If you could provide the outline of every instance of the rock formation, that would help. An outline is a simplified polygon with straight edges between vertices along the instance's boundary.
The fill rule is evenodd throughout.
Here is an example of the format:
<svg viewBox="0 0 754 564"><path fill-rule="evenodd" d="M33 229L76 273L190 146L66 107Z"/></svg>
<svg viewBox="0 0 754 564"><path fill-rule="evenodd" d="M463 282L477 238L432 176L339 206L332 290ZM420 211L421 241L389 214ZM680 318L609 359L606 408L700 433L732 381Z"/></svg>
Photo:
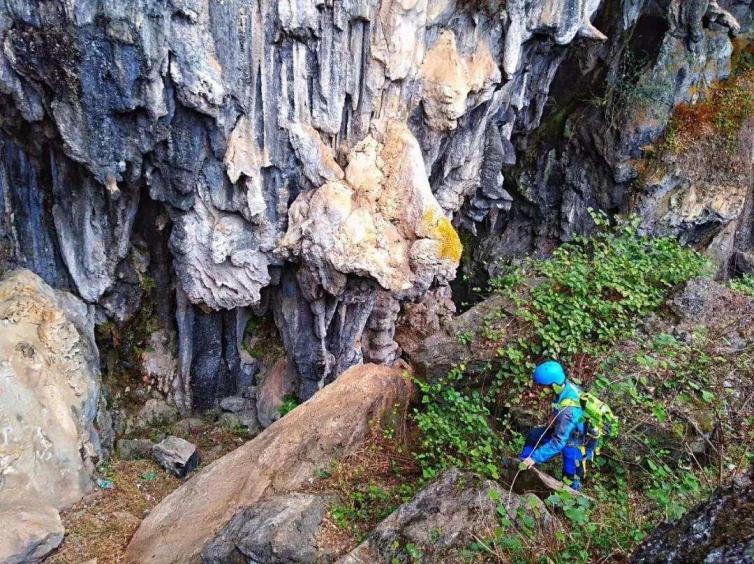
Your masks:
<svg viewBox="0 0 754 564"><path fill-rule="evenodd" d="M734 483L715 492L710 499L694 508L678 522L662 526L652 533L631 556L631 562L637 563L723 562L727 563L742 562L749 562L754 554L754 489L751 476L738 478Z"/></svg>
<svg viewBox="0 0 754 564"><path fill-rule="evenodd" d="M68 293L54 291L30 271L15 271L6 275L0 282L0 426L0 520L0 560L4 562L28 562L42 558L62 541L63 530L58 511L78 501L92 486L91 473L102 454L102 446L97 427L97 417L100 406L99 360L93 337L93 323L90 308Z"/></svg>
<svg viewBox="0 0 754 564"><path fill-rule="evenodd" d="M7 263L27 265L56 287L68 288L96 307L99 321L128 319L137 310L146 279L158 281L163 336L177 330L177 370L166 360L152 376L183 410L205 409L250 384L253 369L238 349L250 306L260 313L271 303L303 400L363 358L390 363L399 352L392 338L398 305L454 278L462 248L454 224L472 226L491 211L508 209L512 198L503 188L502 166L515 160L510 139L515 127L532 128L538 122L550 83L568 45L576 37L605 40L589 21L601 3L597 0L551 0L531 3L389 2L365 0L327 4L308 2L183 1L108 3L80 0L42 5L25 0L0 7L2 126L0 137L1 246Z"/></svg>
<svg viewBox="0 0 754 564"><path fill-rule="evenodd" d="M162 501L145 519L129 544L127 556L129 562L187 562L198 556L219 531L240 511L276 494L295 491L314 477L317 470L327 467L332 459L347 455L363 444L371 432L371 425L378 423L397 405L404 407L412 396L412 385L400 369L366 364L350 369L333 384L268 428L254 439L209 466Z"/></svg>

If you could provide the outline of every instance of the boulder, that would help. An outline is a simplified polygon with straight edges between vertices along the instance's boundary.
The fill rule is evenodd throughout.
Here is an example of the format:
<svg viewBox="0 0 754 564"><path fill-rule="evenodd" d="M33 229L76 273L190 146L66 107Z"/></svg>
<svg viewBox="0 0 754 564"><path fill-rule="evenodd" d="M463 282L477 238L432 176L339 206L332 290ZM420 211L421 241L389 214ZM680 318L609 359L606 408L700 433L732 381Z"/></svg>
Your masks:
<svg viewBox="0 0 754 564"><path fill-rule="evenodd" d="M239 427L246 428L246 432L250 434L256 435L261 429L257 416L256 411L252 409L253 410L247 410L236 413L222 413L218 421L221 425L229 429L234 430L238 429Z"/></svg>
<svg viewBox="0 0 754 564"><path fill-rule="evenodd" d="M239 396L230 396L222 399L220 402L220 407L224 412L236 413L252 409L254 405L252 400Z"/></svg>
<svg viewBox="0 0 754 564"><path fill-rule="evenodd" d="M708 501L702 503L690 511L676 523L660 526L635 550L630 561L636 563L734 562L751 562L754 555L754 482L754 471L747 477L741 478L714 493Z"/></svg>
<svg viewBox="0 0 754 564"><path fill-rule="evenodd" d="M42 557L60 543L63 531L57 511L76 502L92 487L91 474L102 453L101 442L95 424L100 406L99 362L93 335L92 310L68 293L53 290L30 271L20 270L7 274L0 283L0 426L3 430L0 439L0 562L32 561Z"/></svg>
<svg viewBox="0 0 754 564"><path fill-rule="evenodd" d="M372 425L382 420L397 405L406 404L413 396L413 387L401 369L367 364L351 368L337 380L252 440L210 465L163 500L144 520L129 544L126 555L127 562L143 563L187 562L197 558L214 538L215 534L239 512L273 495L293 491L315 478L317 469L328 467L332 460L348 455L360 447L370 435Z"/></svg>
<svg viewBox="0 0 754 564"><path fill-rule="evenodd" d="M207 546L201 556L202 564L222 564L228 562L261 562L273 564L334 561L334 555L318 546L317 537L327 512L328 498L318 495L302 493L296 493L274 497L241 511L224 527Z"/></svg>
<svg viewBox="0 0 754 564"><path fill-rule="evenodd" d="M510 495L507 489L497 482L486 480L475 474L452 469L442 474L438 479L420 492L409 502L404 504L379 524L362 543L348 554L339 560L339 564L365 564L379 562L411 561L405 550L406 545L412 544L423 554L427 562L453 561L476 538L494 537L496 528L500 526L500 510L506 511L510 519L514 522L519 519L519 509L532 517L541 529L541 534L553 534L560 525L549 513L541 500L533 495Z"/></svg>
<svg viewBox="0 0 754 564"><path fill-rule="evenodd" d="M23 564L40 561L48 554L59 546L63 539L64 529L58 511L49 505L30 507L26 506L22 500L18 500L17 504L11 507L7 504L0 504L0 523L9 524L0 528L0 560L5 564Z"/></svg>
<svg viewBox="0 0 754 564"><path fill-rule="evenodd" d="M152 447L152 454L155 459L164 469L178 477L183 478L197 467L200 461L199 455L195 445L183 439L173 436L169 436Z"/></svg>
<svg viewBox="0 0 754 564"><path fill-rule="evenodd" d="M140 410L136 418L134 426L139 429L169 425L179 420L179 413L177 409L162 399L150 398Z"/></svg>
<svg viewBox="0 0 754 564"><path fill-rule="evenodd" d="M447 307L441 309L441 315L436 311L438 307L432 306L407 308L407 315L401 319L396 335L396 341L406 353L411 363L421 375L431 379L443 376L454 366L465 362L470 370L486 365L489 361L496 358L500 342L504 341L511 316L515 314L514 304L508 299L496 293L460 315L451 318Z"/></svg>
<svg viewBox="0 0 754 564"><path fill-rule="evenodd" d="M151 455L154 444L151 440L145 439L119 439L116 444L116 453L121 460L131 460L148 458Z"/></svg>
<svg viewBox="0 0 754 564"><path fill-rule="evenodd" d="M296 393L296 380L294 372L290 370L286 359L280 359L275 364L266 374L256 389L256 405L259 422L263 427L267 427L280 418L279 408L283 403L285 395Z"/></svg>

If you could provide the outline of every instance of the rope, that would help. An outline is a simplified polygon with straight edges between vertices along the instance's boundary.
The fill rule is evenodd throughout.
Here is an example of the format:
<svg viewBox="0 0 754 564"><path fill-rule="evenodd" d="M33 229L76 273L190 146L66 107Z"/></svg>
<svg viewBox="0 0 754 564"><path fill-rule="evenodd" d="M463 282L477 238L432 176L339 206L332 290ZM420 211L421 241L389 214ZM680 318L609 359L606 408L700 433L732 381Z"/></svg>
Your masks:
<svg viewBox="0 0 754 564"><path fill-rule="evenodd" d="M567 407L562 407L557 413L551 420L535 444L532 452L536 450L540 443L559 416ZM523 469L519 468L514 477L510 487L508 499L506 506L506 511L510 508L510 504L512 499L512 495L514 486L517 479L522 470Z"/></svg>

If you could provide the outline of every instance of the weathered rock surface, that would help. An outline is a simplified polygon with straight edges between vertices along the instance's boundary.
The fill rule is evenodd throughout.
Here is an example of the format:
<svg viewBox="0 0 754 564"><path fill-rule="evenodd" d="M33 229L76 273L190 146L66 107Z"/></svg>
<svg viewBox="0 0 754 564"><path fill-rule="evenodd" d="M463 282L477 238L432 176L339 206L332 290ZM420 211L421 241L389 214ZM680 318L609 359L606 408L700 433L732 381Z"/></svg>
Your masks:
<svg viewBox="0 0 754 564"><path fill-rule="evenodd" d="M164 469L180 478L184 478L198 466L200 461L199 454L195 445L181 438L174 436L168 436L160 442L152 447L152 454L154 458Z"/></svg>
<svg viewBox="0 0 754 564"><path fill-rule="evenodd" d="M296 393L295 380L286 360L282 359L273 365L269 371L265 374L256 389L256 402L257 416L262 427L267 427L280 418L279 410L286 395Z"/></svg>
<svg viewBox="0 0 754 564"><path fill-rule="evenodd" d="M132 460L150 458L154 444L150 439L136 439L121 439L116 442L116 453L121 460Z"/></svg>
<svg viewBox="0 0 754 564"><path fill-rule="evenodd" d="M166 498L147 516L128 546L127 557L128 562L186 562L198 557L218 532L239 512L274 494L294 491L315 476L316 469L329 465L331 460L346 455L362 444L369 435L371 422L380 420L397 404L405 404L413 395L413 388L400 369L371 365L363 365L349 370L334 383L247 443L209 466Z"/></svg>
<svg viewBox="0 0 754 564"><path fill-rule="evenodd" d="M518 510L524 511L534 519L542 535L553 534L559 527L558 522L549 514L542 501L531 494L523 496L515 494L509 497L509 491L498 483L484 479L475 474L451 469L442 474L438 479L415 496L413 500L403 505L378 525L362 544L338 561L343 564L361 564L400 561L407 557L406 544L413 544L424 556L427 562L452 561L477 538L494 537L496 528L500 526L498 508L501 504L513 522L519 519Z"/></svg>
<svg viewBox="0 0 754 564"><path fill-rule="evenodd" d="M677 522L661 526L652 533L631 556L631 562L640 563L678 563L685 562L726 563L744 563L754 561L754 487L751 476L740 478L730 485L717 491L710 499L694 508Z"/></svg>
<svg viewBox="0 0 754 564"><path fill-rule="evenodd" d="M538 126L523 126L513 138L518 158L514 166L504 169L512 202L482 225L482 240L474 256L493 273L500 257L520 256L533 252L549 252L555 245L594 228L588 208L639 213L648 232L675 236L708 252L724 272L733 257L752 246L750 231L740 228L751 223L751 208L745 203L751 199L751 132L741 145L742 157L729 174L714 176L710 171L720 159L730 160L729 149L709 147L703 152L684 150L654 162L656 143L660 141L677 104L698 102L708 93L708 87L731 74L732 34L751 29L752 11L736 1L678 0L663 3L619 2L603 6L593 21L608 37L608 41L588 43L583 49L570 51L551 79L547 110ZM586 100L578 92L590 92Z"/></svg>
<svg viewBox="0 0 754 564"><path fill-rule="evenodd" d="M423 302L408 307L405 315L399 324L396 338L414 367L426 377L435 378L445 375L451 367L465 362L471 370L497 357L498 341L504 338L504 331L510 324L511 317L516 311L511 302L498 294L494 294L460 315L453 317L447 307L438 306L436 296L429 295Z"/></svg>
<svg viewBox="0 0 754 564"><path fill-rule="evenodd" d="M213 409L219 400L252 384L253 370L239 349L249 305L264 310L266 303L285 302L275 314L302 400L363 359L391 363L399 354L392 335L398 299L416 298L431 286L453 279L461 250L454 225L474 226L491 213L510 209L512 196L504 189L502 167L516 161L511 139L517 129L530 129L538 122L551 80L573 38L604 39L590 22L601 0L552 0L537 2L390 2L383 0L323 3L266 0L250 5L246 0L106 3L84 0L40 2L21 0L0 6L0 154L0 260L30 266L53 285L74 289L105 318L122 320L137 311L146 278L158 281L164 320L175 314L175 327L164 327L144 362L146 374L161 391L169 390L181 411ZM177 367L173 362L173 329L177 331Z"/></svg>
<svg viewBox="0 0 754 564"><path fill-rule="evenodd" d="M150 398L144 404L136 416L134 423L134 427L138 429L145 429L163 426L176 422L179 418L178 410L163 400L154 398Z"/></svg>
<svg viewBox="0 0 754 564"><path fill-rule="evenodd" d="M92 483L90 475L102 452L96 421L100 403L100 388L97 350L94 342L91 310L74 296L53 290L30 271L13 271L1 279L0 287L0 379L3 383L0 392L0 494L0 561L23 562L42 557L62 540L62 527L57 511L78 501L90 488Z"/></svg>
<svg viewBox="0 0 754 564"><path fill-rule="evenodd" d="M295 493L274 497L254 505L238 513L216 536L201 553L201 561L205 564L220 564L228 562L262 562L272 564L297 563L332 562L336 558L326 548L319 546L317 537L327 511L329 499L319 495Z"/></svg>

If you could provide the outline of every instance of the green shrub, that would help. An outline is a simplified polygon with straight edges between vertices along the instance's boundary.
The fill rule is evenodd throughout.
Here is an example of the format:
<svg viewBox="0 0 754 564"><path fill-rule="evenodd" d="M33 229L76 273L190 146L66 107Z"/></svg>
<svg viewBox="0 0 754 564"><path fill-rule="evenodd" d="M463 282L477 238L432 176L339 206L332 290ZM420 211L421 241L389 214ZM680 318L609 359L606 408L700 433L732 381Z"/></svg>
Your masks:
<svg viewBox="0 0 754 564"><path fill-rule="evenodd" d="M282 403L278 410L281 417L285 416L287 414L297 407L299 404L298 398L293 394L287 394L283 399Z"/></svg>
<svg viewBox="0 0 754 564"><path fill-rule="evenodd" d="M739 278L731 280L729 284L731 289L737 292L741 293L750 297L754 298L754 274L746 274Z"/></svg>
<svg viewBox="0 0 754 564"><path fill-rule="evenodd" d="M474 391L467 393L459 389L463 378L464 366L454 369L444 378L435 383L417 382L421 395L421 409L414 409L414 417L421 434L417 457L424 478L432 479L443 469L453 466L469 469L494 479L498 478L497 462L500 456L501 443L499 437L489 424L489 412L479 392Z"/></svg>
<svg viewBox="0 0 754 564"><path fill-rule="evenodd" d="M531 306L525 311L526 318L532 323L538 346L532 351L539 355L564 359L584 350L584 345L588 343L599 345L612 344L627 333L638 319L650 313L662 304L671 288L701 273L706 263L702 256L671 238L654 238L638 234L639 219L635 217L618 223L614 228L610 228L605 214L593 214L600 231L592 237L579 237L557 249L549 260L533 262L533 275L544 278L543 282L531 291Z"/></svg>

